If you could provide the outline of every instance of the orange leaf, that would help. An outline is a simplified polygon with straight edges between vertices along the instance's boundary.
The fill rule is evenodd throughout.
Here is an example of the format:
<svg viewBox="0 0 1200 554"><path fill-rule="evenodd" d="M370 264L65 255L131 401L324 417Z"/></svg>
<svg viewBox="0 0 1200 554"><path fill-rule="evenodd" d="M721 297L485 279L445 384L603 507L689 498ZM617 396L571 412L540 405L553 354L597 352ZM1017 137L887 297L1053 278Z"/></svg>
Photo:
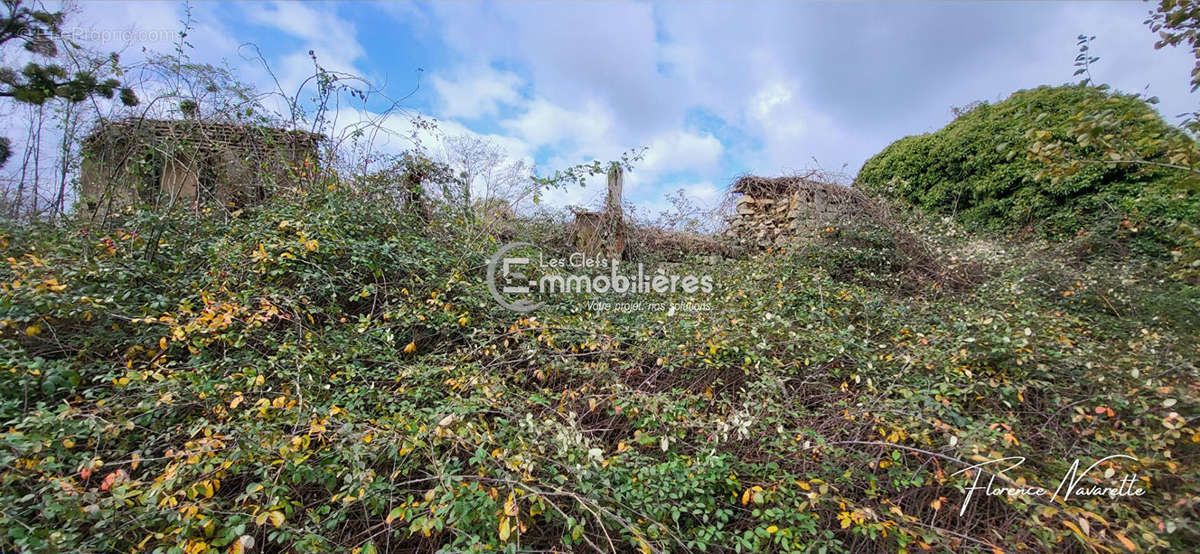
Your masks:
<svg viewBox="0 0 1200 554"><path fill-rule="evenodd" d="M1125 548L1132 552L1137 551L1137 547L1135 543L1134 543L1120 532L1114 531L1114 534L1116 537L1122 544Z"/></svg>

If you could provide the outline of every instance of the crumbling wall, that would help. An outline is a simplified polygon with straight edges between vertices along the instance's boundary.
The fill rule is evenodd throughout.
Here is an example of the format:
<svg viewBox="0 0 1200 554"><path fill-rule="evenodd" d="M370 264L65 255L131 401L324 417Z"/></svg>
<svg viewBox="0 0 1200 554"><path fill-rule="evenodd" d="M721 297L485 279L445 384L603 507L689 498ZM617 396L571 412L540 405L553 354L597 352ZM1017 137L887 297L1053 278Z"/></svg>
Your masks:
<svg viewBox="0 0 1200 554"><path fill-rule="evenodd" d="M800 178L774 178L744 177L736 181L732 191L738 196L727 236L740 246L755 249L781 247L816 230L846 219L862 216L875 210L874 202L852 187Z"/></svg>
<svg viewBox="0 0 1200 554"><path fill-rule="evenodd" d="M112 207L141 202L198 207L201 202L212 201L220 205L242 204L263 199L274 189L294 185L295 175L312 171L317 160L317 143L322 137L314 133L218 122L135 119L104 123L86 139L80 176L82 208L97 214L107 212Z"/></svg>

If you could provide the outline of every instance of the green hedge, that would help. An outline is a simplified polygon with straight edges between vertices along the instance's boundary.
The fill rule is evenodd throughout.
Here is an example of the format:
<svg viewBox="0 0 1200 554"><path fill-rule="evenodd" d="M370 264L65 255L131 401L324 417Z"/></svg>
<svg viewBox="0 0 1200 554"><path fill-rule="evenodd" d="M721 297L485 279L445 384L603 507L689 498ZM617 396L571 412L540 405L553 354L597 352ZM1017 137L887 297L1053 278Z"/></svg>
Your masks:
<svg viewBox="0 0 1200 554"><path fill-rule="evenodd" d="M963 222L977 227L999 229L1029 226L1049 236L1063 236L1101 224L1110 229L1119 220L1148 211L1142 204L1176 196L1170 185L1174 176L1167 172L1126 164L1090 164L1055 183L1038 175L1047 165L1028 156L1032 140L1026 136L1030 129L1051 132L1055 140L1064 140L1071 158L1097 161L1102 155L1094 148L1077 146L1072 135L1080 115L1102 107L1128 117L1129 125L1145 126L1136 133L1141 136L1168 136L1179 131L1165 122L1143 99L1094 87L1071 85L1020 90L1001 103L980 105L936 132L907 137L895 142L866 162L858 174L859 185L869 192L903 200L931 212L954 215ZM1195 211L1195 199L1190 200L1190 213ZM1155 217L1165 213L1158 209L1149 215ZM1150 159L1162 153L1152 152Z"/></svg>

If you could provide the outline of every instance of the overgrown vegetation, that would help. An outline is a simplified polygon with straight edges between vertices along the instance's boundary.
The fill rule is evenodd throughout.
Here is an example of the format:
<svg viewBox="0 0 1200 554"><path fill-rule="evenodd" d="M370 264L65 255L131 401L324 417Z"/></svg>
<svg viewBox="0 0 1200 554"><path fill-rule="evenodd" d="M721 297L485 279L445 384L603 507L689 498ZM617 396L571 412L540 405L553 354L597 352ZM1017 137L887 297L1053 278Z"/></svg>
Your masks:
<svg viewBox="0 0 1200 554"><path fill-rule="evenodd" d="M936 132L898 140L865 163L859 175L859 184L870 192L905 201L935 213L952 215L974 228L1013 229L1028 226L1049 237L1061 238L1086 231L1127 237L1142 232L1134 246L1161 254L1183 242L1170 232L1180 223L1200 219L1200 201L1181 186L1180 172L1168 168L1132 163L1109 163L1109 152L1102 140L1076 140L1080 120L1098 113L1112 121L1098 133L1110 139L1117 128L1137 160L1167 163L1167 139L1188 140L1182 131L1171 127L1140 97L1109 92L1104 88L1085 85L1068 85L1019 91L996 105L981 104ZM1053 150L1054 160L1076 160L1072 171L1055 173L1039 151Z"/></svg>
<svg viewBox="0 0 1200 554"><path fill-rule="evenodd" d="M130 211L109 228L12 226L4 230L2 419L0 545L21 550L224 550L385 551L578 549L672 551L1003 549L1181 548L1195 544L1196 460L1196 326L1179 319L1198 301L1126 267L1076 265L1056 252L977 245L961 234L942 233L940 247L989 264L993 277L967 295L897 296L891 288L840 281L804 256L757 258L696 267L715 276L712 311L596 312L582 296L553 304L533 317L503 311L487 294L482 265L495 243L463 240L462 226L414 225L414 215L373 200L377 192L326 180L306 192L242 210L226 224L208 216ZM1053 489L1074 457L1089 462L1114 453L1137 458L1111 468L1135 473L1146 496L1058 501L977 496L960 517L964 464L1007 456L1029 457L1009 478Z"/></svg>
<svg viewBox="0 0 1200 554"><path fill-rule="evenodd" d="M505 241L532 243L549 258L573 251L565 213L517 211L549 188L586 182L612 167L592 160L542 178L480 139L449 140L445 160L420 147L386 155L374 150L374 122L355 125L262 202L230 206L197 200L198 211L155 202L112 210L103 218L14 216L0 226L0 551L288 552L635 551L648 552L1191 551L1199 544L1200 295L1184 248L1200 247L1194 228L1197 206L1179 172L1147 163L1176 155L1192 138L1167 125L1141 100L1085 85L1021 91L1005 102L966 108L941 132L901 140L867 163L859 178L889 209L822 227L799 246L748 256L712 236L713 217L678 195L673 213L651 227L626 220L628 262L669 262L673 273L711 276L713 293L632 299L599 293L560 296L532 315L500 308L488 290L486 262ZM174 57L155 57L142 68L149 82L167 81L162 117L222 118L330 130L328 110L337 98L366 102L372 87L315 65L313 107L285 94L288 116L273 114L227 71L186 61L186 22ZM1083 466L1115 455L1084 475L1080 485L1142 489L1140 494L1056 496L967 493L977 464L1014 456L1026 461L997 478L995 486L1057 488L1077 459ZM595 307L631 299L663 303L631 310ZM643 152L633 149L614 163L628 170ZM1116 151L1139 163L1093 163ZM1189 22L1173 15L1163 25L1179 33ZM1164 248L1175 248L1176 266L1160 263ZM1029 226L1043 233L981 234ZM53 214L67 214L62 193Z"/></svg>

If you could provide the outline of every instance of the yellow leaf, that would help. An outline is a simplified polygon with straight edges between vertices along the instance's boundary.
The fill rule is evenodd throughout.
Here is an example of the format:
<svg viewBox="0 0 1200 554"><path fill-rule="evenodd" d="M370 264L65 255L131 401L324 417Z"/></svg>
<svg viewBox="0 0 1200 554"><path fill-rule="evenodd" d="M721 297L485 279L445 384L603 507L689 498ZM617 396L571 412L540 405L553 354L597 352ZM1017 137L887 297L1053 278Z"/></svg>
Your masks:
<svg viewBox="0 0 1200 554"><path fill-rule="evenodd" d="M40 325L36 324L30 326L25 329L25 334L30 337L36 336L36 335L40 334L41 330Z"/></svg>
<svg viewBox="0 0 1200 554"><path fill-rule="evenodd" d="M743 495L743 503L745 504L747 500L756 504L762 504L765 500L762 487L757 485L748 489L747 493Z"/></svg>
<svg viewBox="0 0 1200 554"><path fill-rule="evenodd" d="M416 348L415 343L411 342L404 347L404 353L409 354L415 352Z"/></svg>
<svg viewBox="0 0 1200 554"><path fill-rule="evenodd" d="M775 533L778 531L778 527L774 525L773 525L766 527L766 531L771 534Z"/></svg>
<svg viewBox="0 0 1200 554"><path fill-rule="evenodd" d="M503 541L507 541L510 535L511 531L509 519L508 517L502 517L500 521L498 530L500 539Z"/></svg>
<svg viewBox="0 0 1200 554"><path fill-rule="evenodd" d="M940 510L942 504L940 498L934 500L930 503L930 507L934 509L936 511Z"/></svg>
<svg viewBox="0 0 1200 554"><path fill-rule="evenodd" d="M519 515L519 508L513 493L510 493L504 505L504 515L511 517L515 517Z"/></svg>
<svg viewBox="0 0 1200 554"><path fill-rule="evenodd" d="M270 511L268 516L272 524L277 528L281 526L285 521L285 517L283 513L278 511Z"/></svg>

